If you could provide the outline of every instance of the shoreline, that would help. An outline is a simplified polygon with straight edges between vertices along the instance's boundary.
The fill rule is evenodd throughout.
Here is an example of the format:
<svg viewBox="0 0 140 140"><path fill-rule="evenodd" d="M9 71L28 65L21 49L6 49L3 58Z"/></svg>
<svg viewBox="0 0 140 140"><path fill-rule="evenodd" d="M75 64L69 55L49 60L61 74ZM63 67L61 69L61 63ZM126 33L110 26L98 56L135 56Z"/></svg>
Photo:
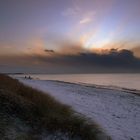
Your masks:
<svg viewBox="0 0 140 140"><path fill-rule="evenodd" d="M109 86L104 85L100 85L94 84L83 83L79 82L80 83L69 82L57 80L47 80L35 79L31 79L33 80L48 81L58 82L62 83L71 84L84 86L92 88L102 89L113 90L120 91L133 94L140 96L140 90L136 89L122 87L116 86L109 85L111 86L107 85Z"/></svg>
<svg viewBox="0 0 140 140"><path fill-rule="evenodd" d="M89 85L97 85L106 87L119 88L129 89L134 91L135 90L139 90L140 92L140 85L139 87L140 79L140 75L138 74L126 74L128 75L122 74L115 74L117 75L111 74L101 74L103 75L95 74L58 74L54 75L44 74L26 74L24 75L17 75L17 77L31 76L31 77L35 79L46 80L56 80L69 82L76 83L85 83Z"/></svg>
<svg viewBox="0 0 140 140"><path fill-rule="evenodd" d="M56 80L55 81L51 80L36 80L34 79L30 80L26 80L23 78L19 78L20 81L32 87L40 90L44 92L47 92L57 100L65 104L70 106L77 112L92 120L95 120L103 129L109 135L111 135L113 140L119 140L117 139L126 140L133 138L135 140L139 140L140 136L139 131L140 131L140 127L138 124L140 121L140 96L133 93L129 93L125 91L120 90L108 89L93 85L95 86L84 85L79 83L78 84L67 82L60 81Z"/></svg>
<svg viewBox="0 0 140 140"><path fill-rule="evenodd" d="M49 81L63 83L77 85L84 86L92 88L103 89L111 90L120 91L133 94L140 96L140 90L133 88L129 88L117 86L109 85L102 85L94 84L79 82L70 82L59 80L44 80L37 78L31 77L31 79L26 79L29 80L34 80L45 81ZM19 79L19 80L22 79L24 80L26 78L22 77L19 77L11 76L12 78Z"/></svg>

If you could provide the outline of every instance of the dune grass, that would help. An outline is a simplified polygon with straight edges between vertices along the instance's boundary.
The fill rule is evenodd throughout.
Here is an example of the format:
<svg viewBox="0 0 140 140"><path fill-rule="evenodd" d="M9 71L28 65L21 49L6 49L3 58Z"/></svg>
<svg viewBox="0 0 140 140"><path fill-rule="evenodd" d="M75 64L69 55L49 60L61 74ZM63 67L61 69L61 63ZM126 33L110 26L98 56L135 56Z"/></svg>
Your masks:
<svg viewBox="0 0 140 140"><path fill-rule="evenodd" d="M28 125L30 125L33 129L35 134L36 133L40 133L45 130L49 131L50 133L58 131L63 133L67 133L71 139L75 138L76 136L78 139L85 140L99 140L98 136L103 134L99 127L94 123L92 122L86 121L86 119L75 114L73 110L69 107L60 103L50 96L32 88L24 85L17 80L5 75L1 74L0 75L0 112L3 112L16 116L21 119ZM105 140L105 137L101 138Z"/></svg>

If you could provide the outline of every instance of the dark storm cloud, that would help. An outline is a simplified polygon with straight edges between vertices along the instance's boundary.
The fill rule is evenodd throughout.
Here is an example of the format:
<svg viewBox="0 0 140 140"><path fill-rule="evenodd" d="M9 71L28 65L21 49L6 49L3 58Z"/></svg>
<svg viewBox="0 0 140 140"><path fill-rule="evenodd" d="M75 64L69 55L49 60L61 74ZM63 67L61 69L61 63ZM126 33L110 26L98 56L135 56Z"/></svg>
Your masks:
<svg viewBox="0 0 140 140"><path fill-rule="evenodd" d="M52 50L46 49L44 51L48 53L54 53L56 51Z"/></svg>
<svg viewBox="0 0 140 140"><path fill-rule="evenodd" d="M45 63L51 63L55 65L66 66L73 67L80 70L79 71L79 72L83 70L86 71L94 72L98 70L99 68L103 68L99 70L102 72L104 72L104 70L111 72L115 72L119 71L119 72L123 71L140 72L140 59L134 56L133 52L129 50L125 50L125 49L119 51L115 49L111 49L108 53L100 54L88 52L87 53L83 52L77 54L71 55L57 55L50 57L39 57L40 61L42 61ZM83 69L79 69L80 68L84 68Z"/></svg>
<svg viewBox="0 0 140 140"><path fill-rule="evenodd" d="M51 55L42 55L44 56L39 55L35 55L29 56L31 55L15 56L8 56L7 58L3 58L3 64L9 65L16 68L16 66L19 70L21 66L22 68L22 72L23 72L29 69L32 72L36 71L42 73L92 73L97 72L101 73L112 72L140 72L140 58L134 56L133 52L132 51L123 49L124 50L111 49L110 51L100 54L93 52L83 52L85 51L75 54L61 54L56 52ZM1 67L5 68L3 67L5 66L0 66ZM50 49L49 52L51 52Z"/></svg>

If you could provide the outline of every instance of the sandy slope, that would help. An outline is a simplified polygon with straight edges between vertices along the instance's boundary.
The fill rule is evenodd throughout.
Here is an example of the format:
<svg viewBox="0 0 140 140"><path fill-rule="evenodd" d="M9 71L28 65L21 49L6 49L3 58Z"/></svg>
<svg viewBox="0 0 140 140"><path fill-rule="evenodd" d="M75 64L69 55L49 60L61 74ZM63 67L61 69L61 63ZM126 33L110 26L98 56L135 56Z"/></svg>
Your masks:
<svg viewBox="0 0 140 140"><path fill-rule="evenodd" d="M114 140L140 140L140 96L133 94L124 92L124 91L108 89L103 89L99 87L91 87L84 85L82 85L67 83L55 81L48 81L34 80L20 79L20 81L35 88L39 89L43 91L48 92L58 100L73 107L73 109L91 119L92 119L98 123L112 138Z"/></svg>

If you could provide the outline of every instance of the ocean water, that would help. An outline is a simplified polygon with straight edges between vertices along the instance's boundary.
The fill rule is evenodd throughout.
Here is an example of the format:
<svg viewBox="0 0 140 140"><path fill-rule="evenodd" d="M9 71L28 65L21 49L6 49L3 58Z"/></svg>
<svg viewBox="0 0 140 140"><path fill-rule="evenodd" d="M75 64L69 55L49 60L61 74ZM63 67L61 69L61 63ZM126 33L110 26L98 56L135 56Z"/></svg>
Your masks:
<svg viewBox="0 0 140 140"><path fill-rule="evenodd" d="M140 90L140 74L30 74L30 76L36 79L45 80L56 80L68 82L77 83L82 83L100 85L116 87L119 87L131 89L135 89Z"/></svg>

